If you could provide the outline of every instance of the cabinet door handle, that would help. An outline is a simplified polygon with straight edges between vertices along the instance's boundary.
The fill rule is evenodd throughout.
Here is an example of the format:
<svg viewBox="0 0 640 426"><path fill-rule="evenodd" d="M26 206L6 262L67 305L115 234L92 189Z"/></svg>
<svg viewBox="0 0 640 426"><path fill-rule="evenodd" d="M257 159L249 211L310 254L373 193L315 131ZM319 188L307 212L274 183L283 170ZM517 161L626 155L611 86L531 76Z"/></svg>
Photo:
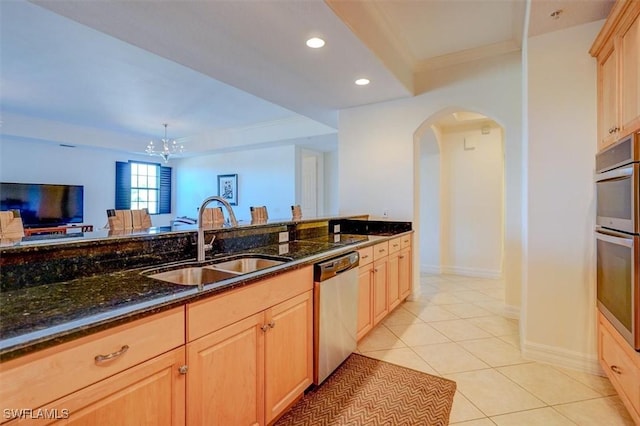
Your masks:
<svg viewBox="0 0 640 426"><path fill-rule="evenodd" d="M263 325L260 327L263 332L265 332L269 329L269 325L265 324L266 325Z"/></svg>
<svg viewBox="0 0 640 426"><path fill-rule="evenodd" d="M272 320L267 324L269 328L274 328L276 324L274 320Z"/></svg>
<svg viewBox="0 0 640 426"><path fill-rule="evenodd" d="M114 359L124 354L128 351L129 347L128 345L123 345L120 350L117 351L106 355L99 355L95 356L95 363L97 364Z"/></svg>
<svg viewBox="0 0 640 426"><path fill-rule="evenodd" d="M188 370L188 366L187 365L183 365L178 368L178 372L183 375L185 375L186 374Z"/></svg>
<svg viewBox="0 0 640 426"><path fill-rule="evenodd" d="M385 249L379 249L379 253L384 253L385 251Z"/></svg>
<svg viewBox="0 0 640 426"><path fill-rule="evenodd" d="M405 256L404 255L400 255L399 258L400 259L404 259Z"/></svg>
<svg viewBox="0 0 640 426"><path fill-rule="evenodd" d="M362 259L366 259L370 256L366 255L361 256Z"/></svg>
<svg viewBox="0 0 640 426"><path fill-rule="evenodd" d="M622 373L622 369L619 367L615 365L611 365L610 368L613 372L619 375L623 374Z"/></svg>

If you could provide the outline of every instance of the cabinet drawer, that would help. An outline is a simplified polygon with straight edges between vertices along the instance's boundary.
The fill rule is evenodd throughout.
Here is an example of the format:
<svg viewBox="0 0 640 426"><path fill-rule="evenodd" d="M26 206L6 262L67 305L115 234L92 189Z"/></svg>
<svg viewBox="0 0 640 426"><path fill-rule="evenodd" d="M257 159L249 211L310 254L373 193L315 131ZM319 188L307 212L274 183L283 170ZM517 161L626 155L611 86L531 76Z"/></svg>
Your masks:
<svg viewBox="0 0 640 426"><path fill-rule="evenodd" d="M380 243L373 246L373 252L374 260L377 260L382 258L388 256L389 250L389 243L387 242L383 242L385 243Z"/></svg>
<svg viewBox="0 0 640 426"><path fill-rule="evenodd" d="M48 419L26 416L7 425L36 426L71 424L75 425L110 426L115 424L138 425L169 426L184 425L185 393L186 376L178 371L180 367L185 364L185 350L182 346L126 370L38 408L50 410L62 417L66 411L69 420Z"/></svg>
<svg viewBox="0 0 640 426"><path fill-rule="evenodd" d="M394 238L388 242L388 247L389 253L393 253L399 251L401 248L401 239L403 238Z"/></svg>
<svg viewBox="0 0 640 426"><path fill-rule="evenodd" d="M35 408L94 383L184 344L184 308L180 307L88 336L51 348L0 364L0 393L1 409ZM112 358L101 361L96 360L96 356L113 354Z"/></svg>
<svg viewBox="0 0 640 426"><path fill-rule="evenodd" d="M403 249L411 247L412 236L410 234L401 237L401 248Z"/></svg>
<svg viewBox="0 0 640 426"><path fill-rule="evenodd" d="M359 264L362 265L366 265L372 262L373 260L373 246L368 246L370 247L363 248L358 250L360 258Z"/></svg>
<svg viewBox="0 0 640 426"><path fill-rule="evenodd" d="M604 322L606 319L601 318L599 334L600 342L600 358L602 367L614 384L619 393L624 393L623 399L627 399L633 406L636 412L640 412L640 369L629 355L634 356L639 356L631 352L631 348L625 348L621 344L614 336L615 331L611 331Z"/></svg>
<svg viewBox="0 0 640 426"><path fill-rule="evenodd" d="M192 341L252 315L300 294L313 288L313 267L310 266L260 281L256 283L187 305L187 340Z"/></svg>

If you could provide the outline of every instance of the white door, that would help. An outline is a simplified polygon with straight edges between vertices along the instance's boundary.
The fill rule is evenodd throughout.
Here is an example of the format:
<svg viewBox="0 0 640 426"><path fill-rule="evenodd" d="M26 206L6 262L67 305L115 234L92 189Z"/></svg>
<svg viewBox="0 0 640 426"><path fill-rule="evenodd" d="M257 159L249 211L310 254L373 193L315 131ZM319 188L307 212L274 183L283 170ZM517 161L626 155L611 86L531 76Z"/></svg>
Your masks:
<svg viewBox="0 0 640 426"><path fill-rule="evenodd" d="M318 213L318 208L317 201L318 197L317 176L318 160L316 156L303 156L302 161L302 185L301 202L302 218L310 218L317 217Z"/></svg>

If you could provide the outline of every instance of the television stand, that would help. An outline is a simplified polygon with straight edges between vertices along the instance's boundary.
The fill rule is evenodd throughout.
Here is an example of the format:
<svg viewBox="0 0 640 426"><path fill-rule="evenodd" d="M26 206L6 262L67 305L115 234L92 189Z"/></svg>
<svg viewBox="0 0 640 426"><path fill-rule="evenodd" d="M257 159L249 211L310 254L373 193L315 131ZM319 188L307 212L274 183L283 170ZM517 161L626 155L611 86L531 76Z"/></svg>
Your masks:
<svg viewBox="0 0 640 426"><path fill-rule="evenodd" d="M64 225L66 226L47 227L29 228L25 228L24 231L25 236L37 235L50 234L66 234L70 231L78 230L80 232L93 232L93 225Z"/></svg>

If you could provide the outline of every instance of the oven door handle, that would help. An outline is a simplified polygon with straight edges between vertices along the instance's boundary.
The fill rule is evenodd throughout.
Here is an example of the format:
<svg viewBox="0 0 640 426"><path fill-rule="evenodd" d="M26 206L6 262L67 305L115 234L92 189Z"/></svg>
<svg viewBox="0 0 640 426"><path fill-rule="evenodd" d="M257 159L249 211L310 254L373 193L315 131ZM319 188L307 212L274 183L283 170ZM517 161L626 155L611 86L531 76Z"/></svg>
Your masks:
<svg viewBox="0 0 640 426"><path fill-rule="evenodd" d="M632 248L634 243L633 238L626 234L621 233L606 229L605 229L600 226L596 226L596 239L600 240L614 244L621 245Z"/></svg>
<svg viewBox="0 0 640 426"><path fill-rule="evenodd" d="M623 167L625 168L615 169L607 172L596 174L595 178L595 182L600 182L616 180L624 179L629 177L633 175L633 167Z"/></svg>

